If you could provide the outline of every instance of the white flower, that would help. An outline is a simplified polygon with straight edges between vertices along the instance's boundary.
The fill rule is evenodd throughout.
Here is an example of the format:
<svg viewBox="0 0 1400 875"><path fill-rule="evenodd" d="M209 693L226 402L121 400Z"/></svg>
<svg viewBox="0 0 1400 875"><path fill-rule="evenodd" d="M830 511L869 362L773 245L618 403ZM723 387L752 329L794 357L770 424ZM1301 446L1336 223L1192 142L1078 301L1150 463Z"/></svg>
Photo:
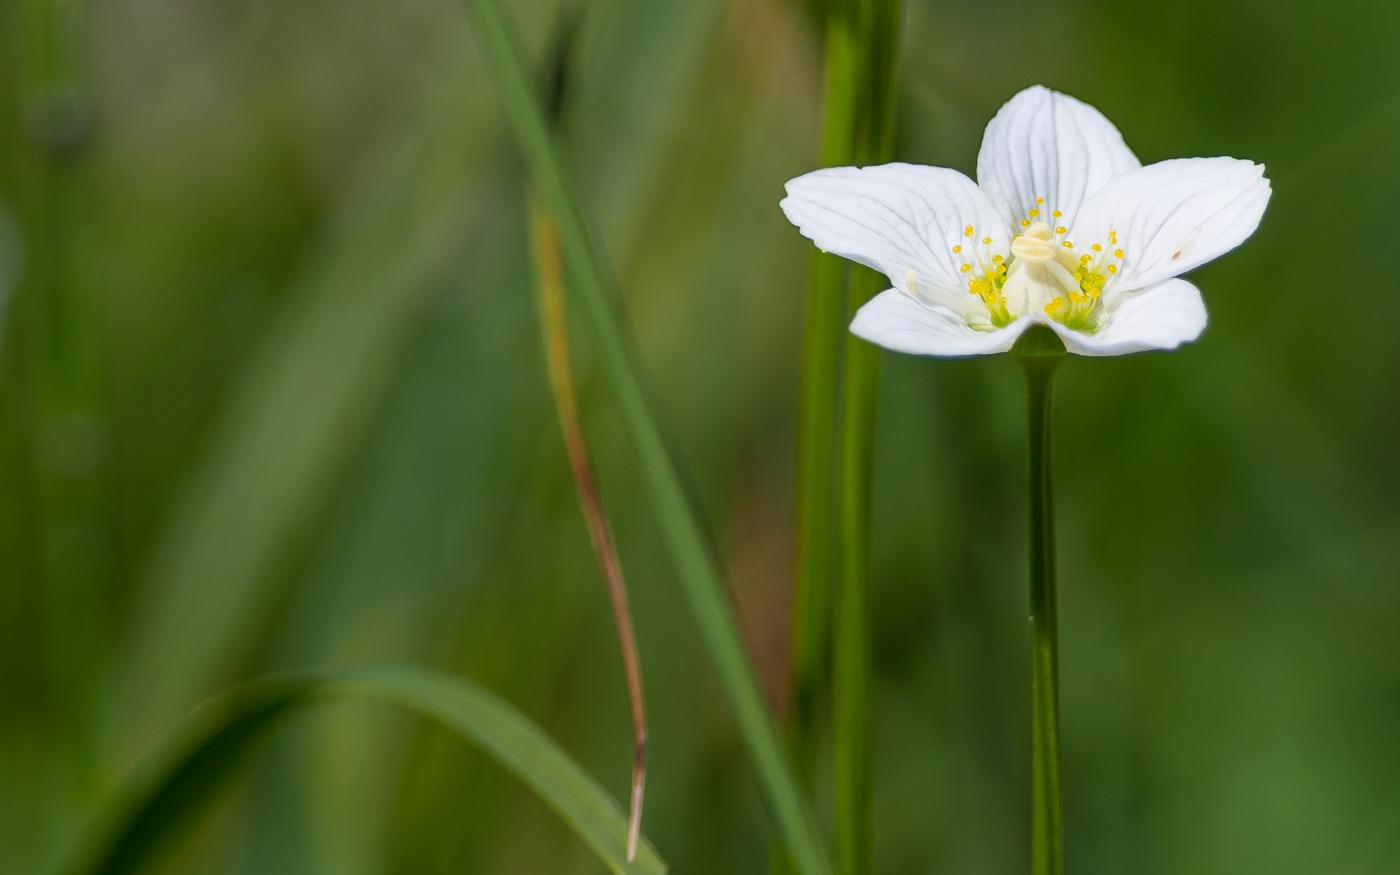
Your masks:
<svg viewBox="0 0 1400 875"><path fill-rule="evenodd" d="M978 159L979 184L951 169L904 164L819 170L789 181L781 206L789 219L820 248L885 273L894 287L862 306L850 328L858 336L896 351L941 357L1006 352L1028 326L1042 322L1056 331L1069 351L1083 355L1112 355L1175 347L1198 338L1208 318L1198 289L1178 276L1238 246L1256 230L1271 193L1262 165L1226 157L1169 160L1143 167L1102 113L1074 98L1037 86L1018 93L986 127Z"/></svg>

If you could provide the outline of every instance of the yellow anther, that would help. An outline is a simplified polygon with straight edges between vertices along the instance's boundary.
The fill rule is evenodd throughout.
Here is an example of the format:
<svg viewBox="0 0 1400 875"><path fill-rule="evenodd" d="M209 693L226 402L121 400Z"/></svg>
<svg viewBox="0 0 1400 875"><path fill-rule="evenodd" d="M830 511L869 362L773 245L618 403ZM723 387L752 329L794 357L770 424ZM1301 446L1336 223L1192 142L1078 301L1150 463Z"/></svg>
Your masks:
<svg viewBox="0 0 1400 875"><path fill-rule="evenodd" d="M974 227L971 225L967 225L964 231L964 235L968 238L972 238L974 235Z"/></svg>
<svg viewBox="0 0 1400 875"><path fill-rule="evenodd" d="M1058 219L1062 217L1062 212L1058 210L1053 210L1051 216Z"/></svg>
<svg viewBox="0 0 1400 875"><path fill-rule="evenodd" d="M1109 274L1116 274L1118 270L1117 266L1111 264L1107 266L1107 270Z"/></svg>
<svg viewBox="0 0 1400 875"><path fill-rule="evenodd" d="M1030 220L1026 219L1022 219L1020 223L1021 227L1028 228L1031 224Z"/></svg>
<svg viewBox="0 0 1400 875"><path fill-rule="evenodd" d="M1043 205L1044 203L1044 198L1042 197L1037 197L1036 200L1036 204L1039 205Z"/></svg>
<svg viewBox="0 0 1400 875"><path fill-rule="evenodd" d="M990 245L992 242L992 238L988 237L984 237L982 241L983 245Z"/></svg>
<svg viewBox="0 0 1400 875"><path fill-rule="evenodd" d="M1083 254L1085 255L1081 255L1080 262L1087 265L1091 261L1091 256L1087 254Z"/></svg>
<svg viewBox="0 0 1400 875"><path fill-rule="evenodd" d="M1121 248L1115 250L1114 255L1117 259L1124 259L1124 252Z"/></svg>
<svg viewBox="0 0 1400 875"><path fill-rule="evenodd" d="M962 250L962 245L954 245L951 250L953 254L959 254Z"/></svg>
<svg viewBox="0 0 1400 875"><path fill-rule="evenodd" d="M994 255L992 260L996 264L1001 264L1004 260L1004 256L997 254L999 255Z"/></svg>
<svg viewBox="0 0 1400 875"><path fill-rule="evenodd" d="M1032 209L1028 212L1028 216L1032 219L1036 219L1039 215L1039 210Z"/></svg>
<svg viewBox="0 0 1400 875"><path fill-rule="evenodd" d="M1064 241L1062 244L1063 247L1067 249L1073 249L1073 244L1069 241Z"/></svg>
<svg viewBox="0 0 1400 875"><path fill-rule="evenodd" d="M1057 226L1054 233L1062 235L1067 233L1067 228L1063 226Z"/></svg>
<svg viewBox="0 0 1400 875"><path fill-rule="evenodd" d="M1096 244L1092 244L1091 249L1095 252L1101 252L1103 247L1099 244L1095 243Z"/></svg>
<svg viewBox="0 0 1400 875"><path fill-rule="evenodd" d="M971 268L971 264L963 264L960 269L962 273L966 273L970 272Z"/></svg>

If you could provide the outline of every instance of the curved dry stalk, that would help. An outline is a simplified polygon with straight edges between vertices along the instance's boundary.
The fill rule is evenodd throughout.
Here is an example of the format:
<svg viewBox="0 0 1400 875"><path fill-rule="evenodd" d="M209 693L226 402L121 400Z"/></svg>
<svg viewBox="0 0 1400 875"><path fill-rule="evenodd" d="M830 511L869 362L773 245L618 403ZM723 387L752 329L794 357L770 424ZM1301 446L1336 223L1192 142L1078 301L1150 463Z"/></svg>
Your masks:
<svg viewBox="0 0 1400 875"><path fill-rule="evenodd" d="M579 414L576 387L572 372L565 302L565 292L557 225L545 212L536 206L532 208L532 231L537 277L540 323L551 390L579 501L588 529L592 547L609 594L623 660L634 729L634 749L627 843L627 862L635 859L640 832L646 772L647 726L640 664L623 571L597 484Z"/></svg>

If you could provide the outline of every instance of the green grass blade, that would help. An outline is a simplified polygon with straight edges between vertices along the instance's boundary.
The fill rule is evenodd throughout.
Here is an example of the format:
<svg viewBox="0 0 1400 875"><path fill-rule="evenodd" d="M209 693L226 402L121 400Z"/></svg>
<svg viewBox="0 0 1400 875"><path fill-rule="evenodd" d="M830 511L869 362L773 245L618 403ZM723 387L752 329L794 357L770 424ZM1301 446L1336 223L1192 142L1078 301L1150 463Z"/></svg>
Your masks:
<svg viewBox="0 0 1400 875"><path fill-rule="evenodd" d="M361 183L354 200L311 257L289 303L250 352L209 451L155 547L139 591L118 680L121 748L140 747L194 704L225 685L258 636L266 632L266 611L276 602L279 562L316 517L367 430L429 300L454 268L463 222L473 209L451 156L461 149L460 125L433 98L421 121L392 142Z"/></svg>
<svg viewBox="0 0 1400 875"><path fill-rule="evenodd" d="M531 170L544 205L559 223L564 257L636 451L663 534L672 553L684 591L748 749L766 805L800 872L824 873L830 870L814 816L789 770L781 744L727 605L718 563L652 413L614 306L617 284L589 230L566 179L536 93L521 56L514 33L495 0L468 0L466 6Z"/></svg>
<svg viewBox="0 0 1400 875"><path fill-rule="evenodd" d="M658 875L667 871L665 863L647 841L641 843L635 863L626 862L627 819L615 802L539 728L508 704L463 677L406 666L341 676L293 676L254 681L200 708L191 722L155 754L145 769L96 821L67 875L123 875L142 871L191 822L245 760L251 748L286 717L315 703L346 699L394 704L444 724L488 754L538 794L616 875Z"/></svg>

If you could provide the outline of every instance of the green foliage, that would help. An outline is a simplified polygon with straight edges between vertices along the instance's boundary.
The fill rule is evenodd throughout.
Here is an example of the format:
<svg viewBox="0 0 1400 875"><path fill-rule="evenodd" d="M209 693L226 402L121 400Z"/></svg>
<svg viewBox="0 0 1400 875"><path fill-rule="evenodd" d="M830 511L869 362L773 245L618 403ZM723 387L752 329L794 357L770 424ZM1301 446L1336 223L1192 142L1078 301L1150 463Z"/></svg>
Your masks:
<svg viewBox="0 0 1400 875"><path fill-rule="evenodd" d="M0 211L14 220L26 264L0 252L10 276L0 369L0 871L46 872L115 783L198 702L267 671L414 662L472 677L522 710L620 801L631 743L621 665L549 402L534 321L521 194L529 185L473 33L452 3L119 1L85 6L96 107L70 252L93 341L106 549L92 632L70 636L47 621L55 592L43 569L33 382L42 347L32 326L31 128L25 111L21 3L0 3ZM1037 80L1100 105L1143 160L1222 153L1266 162L1277 193L1258 235L1230 258L1196 272L1212 321L1201 341L1174 354L1062 362L1057 378L1056 470L1067 839L1076 873L1384 873L1397 856L1394 619L1400 609L1399 411L1390 401L1400 373L1384 271L1337 272L1387 253L1400 177L1392 146L1400 136L1400 8L1373 0L1281 8L1261 2L1137 5L1077 1L955 10L909 1L899 78L897 158L973 171L981 127L1010 94ZM798 368L811 249L776 209L785 179L820 166L823 32L811 3L601 1L582 25L564 161L615 266L636 360L714 535L761 687L786 708ZM1028 782L1024 397L1011 361L934 362L881 357L869 540L875 866L882 875L1000 875L1025 868ZM357 707L319 710L291 723L161 870L183 874L599 873L604 867L555 816L488 759L429 723ZM653 725L646 831L678 872L760 872L774 835L742 743L694 622L596 345L580 321L576 352L582 410L632 589ZM91 739L67 738L52 678L71 666L92 672ZM526 47L541 49L555 30L562 3L510 2ZM162 621L157 588L190 611ZM812 756L829 763L830 734L817 731Z"/></svg>
<svg viewBox="0 0 1400 875"><path fill-rule="evenodd" d="M613 304L617 296L610 268L593 238L558 157L542 104L534 92L511 26L494 0L468 0L490 66L549 215L557 222L566 270L581 301L657 514L659 526L673 555L680 581L755 768L757 781L792 860L803 875L819 875L830 869L812 813L788 767L772 720L726 602L722 573L706 532L655 419Z"/></svg>
<svg viewBox="0 0 1400 875"><path fill-rule="evenodd" d="M541 731L511 707L465 679L437 672L405 668L329 677L304 676L257 681L202 706L195 719L151 757L145 772L107 809L77 861L67 870L74 875L122 875L146 871L158 852L178 837L184 825L200 813L250 751L283 717L310 705L333 699L359 699L394 704L439 721L486 752L539 795L616 875L660 875L667 868L648 843L641 844L635 863L626 862L626 818L609 796Z"/></svg>

